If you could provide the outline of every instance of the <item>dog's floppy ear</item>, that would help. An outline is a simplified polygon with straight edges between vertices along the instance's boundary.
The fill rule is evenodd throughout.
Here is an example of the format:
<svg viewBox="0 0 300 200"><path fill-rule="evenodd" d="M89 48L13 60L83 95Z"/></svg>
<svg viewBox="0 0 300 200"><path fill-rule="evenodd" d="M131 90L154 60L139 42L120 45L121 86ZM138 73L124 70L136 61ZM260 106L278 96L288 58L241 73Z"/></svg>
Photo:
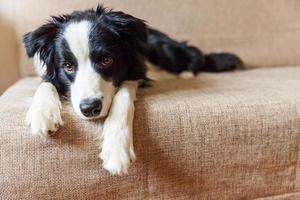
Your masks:
<svg viewBox="0 0 300 200"><path fill-rule="evenodd" d="M56 37L57 32L57 28L56 24L52 23L49 23L42 26L36 30L32 32L30 32L24 35L24 42L27 54L29 57L33 57L36 53L46 54L51 52L54 38Z"/></svg>
<svg viewBox="0 0 300 200"><path fill-rule="evenodd" d="M35 56L37 54L40 58L41 61L46 65L47 69L46 71L48 75L54 76L55 70L53 66L54 49L55 49L54 45L54 41L57 36L59 29L59 27L64 20L65 22L66 16L60 16L58 17L52 17L52 20L35 30L35 31L25 34L23 39L27 54L30 58Z"/></svg>

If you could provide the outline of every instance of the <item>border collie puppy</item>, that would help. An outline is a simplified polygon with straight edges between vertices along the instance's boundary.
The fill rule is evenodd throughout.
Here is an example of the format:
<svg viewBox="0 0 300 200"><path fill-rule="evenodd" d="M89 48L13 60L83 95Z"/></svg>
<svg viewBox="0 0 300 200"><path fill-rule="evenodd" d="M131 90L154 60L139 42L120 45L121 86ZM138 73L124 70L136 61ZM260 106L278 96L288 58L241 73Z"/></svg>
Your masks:
<svg viewBox="0 0 300 200"><path fill-rule="evenodd" d="M83 119L88 120L106 117L102 133L103 139L100 156L103 161L103 167L112 174L127 174L130 163L135 157L132 135L132 126L134 114L134 101L139 83L149 81L154 72L166 73L162 70L168 71L170 77L175 77L179 74L185 74L187 70L190 77L200 71L220 72L234 69L242 66L240 59L234 55L225 53L204 55L199 49L189 46L185 42L179 43L160 32L149 28L145 25L144 21L124 13L106 9L99 5L95 10L76 11L71 14L54 17L49 21L34 31L26 34L23 38L28 56L33 58L36 69L43 80L36 92L26 118L32 134L45 136L58 130L63 124L61 116L61 105L60 96L68 96L77 115ZM150 63L159 67L146 68L146 63Z"/></svg>

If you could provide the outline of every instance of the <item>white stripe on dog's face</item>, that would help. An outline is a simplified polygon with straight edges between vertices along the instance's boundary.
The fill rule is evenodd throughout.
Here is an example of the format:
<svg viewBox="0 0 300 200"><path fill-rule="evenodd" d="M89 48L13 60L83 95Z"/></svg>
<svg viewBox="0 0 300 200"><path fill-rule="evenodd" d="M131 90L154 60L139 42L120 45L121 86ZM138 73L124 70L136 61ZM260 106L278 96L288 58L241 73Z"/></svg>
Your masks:
<svg viewBox="0 0 300 200"><path fill-rule="evenodd" d="M67 26L64 33L64 37L66 40L72 53L73 53L77 61L77 70L75 79L71 86L71 98L74 109L77 114L84 119L90 119L83 115L80 109L80 104L83 100L88 99L94 99L96 98L102 100L102 109L100 115L97 117L105 117L107 114L114 95L116 89L111 82L105 80L101 78L101 75L94 70L93 65L90 58L90 53L89 36L91 28L91 23L87 21L83 21L76 23L72 23Z"/></svg>

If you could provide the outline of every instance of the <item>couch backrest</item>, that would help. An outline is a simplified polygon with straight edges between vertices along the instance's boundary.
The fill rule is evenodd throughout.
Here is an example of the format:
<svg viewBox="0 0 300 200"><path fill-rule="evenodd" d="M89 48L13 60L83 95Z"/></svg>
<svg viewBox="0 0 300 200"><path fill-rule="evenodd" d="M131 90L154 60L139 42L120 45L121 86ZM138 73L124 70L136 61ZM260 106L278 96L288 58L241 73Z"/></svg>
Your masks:
<svg viewBox="0 0 300 200"><path fill-rule="evenodd" d="M103 0L99 2L98 0L53 0L49 1L31 0L11 0L14 4L14 14L16 34L18 38L19 54L19 61L22 73L24 76L32 73L31 63L26 56L24 50L21 40L23 34L36 28L48 19L50 15L54 15L69 12L75 9L83 9L95 7L99 3L103 3L105 6L124 11L147 21L149 25L167 32L171 36L179 40L186 40L200 48L205 52L218 51L229 51L234 52L241 56L249 66L263 67L285 65L293 65L300 64L300 0L274 0L270 1L262 0L251 0L246 1L238 0L128 0Z"/></svg>

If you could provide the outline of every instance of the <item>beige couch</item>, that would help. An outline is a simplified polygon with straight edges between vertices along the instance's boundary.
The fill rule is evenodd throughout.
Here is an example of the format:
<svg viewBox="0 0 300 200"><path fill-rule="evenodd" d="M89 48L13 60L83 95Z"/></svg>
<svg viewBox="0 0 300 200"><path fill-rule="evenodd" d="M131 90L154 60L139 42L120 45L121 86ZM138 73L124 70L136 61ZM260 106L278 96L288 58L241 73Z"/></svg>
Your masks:
<svg viewBox="0 0 300 200"><path fill-rule="evenodd" d="M118 0L102 1L107 5L130 13L146 20L150 25L167 32L176 39L186 39L206 51L231 51L240 55L250 67L256 67L250 70L218 74L201 73L194 80L183 80L154 83L153 87L139 90L134 123L134 144L138 160L131 166L129 175L121 177L112 176L102 168L98 157L99 149L98 139L102 128L102 122L89 122L80 120L68 105L64 106L63 117L65 124L56 135L48 139L32 138L23 121L32 96L39 83L39 78L27 76L32 74L32 63L26 58L21 42L21 36L41 24L50 15L94 6L99 2L95 0L55 0L49 1L27 0L13 0L9 16L15 29L18 47L18 65L24 78L8 89L0 98L0 199L217 199L300 199L300 165L299 161L300 123L300 0L275 0L271 1L261 0L242 1L238 0L130 0L122 1Z"/></svg>

